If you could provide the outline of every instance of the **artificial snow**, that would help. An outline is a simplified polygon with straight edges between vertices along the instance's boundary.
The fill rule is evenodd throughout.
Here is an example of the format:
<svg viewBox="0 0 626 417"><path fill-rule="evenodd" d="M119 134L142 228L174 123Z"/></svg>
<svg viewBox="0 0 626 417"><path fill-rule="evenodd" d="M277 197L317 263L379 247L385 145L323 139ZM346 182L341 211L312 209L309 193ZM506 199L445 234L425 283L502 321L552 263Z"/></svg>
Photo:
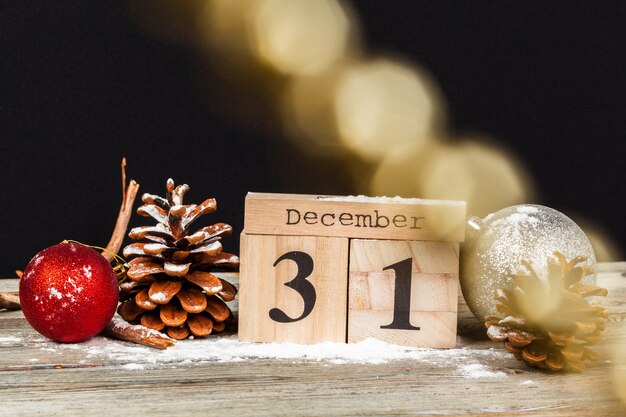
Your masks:
<svg viewBox="0 0 626 417"><path fill-rule="evenodd" d="M164 248L165 247L166 249L166 246L160 243L146 243L143 247L144 252L153 253L158 251Z"/></svg>
<svg viewBox="0 0 626 417"><path fill-rule="evenodd" d="M167 299L167 295L163 292L154 292L154 293L150 295L150 299L155 302L165 302Z"/></svg>
<svg viewBox="0 0 626 417"><path fill-rule="evenodd" d="M37 254L31 261L29 264L32 263L33 265L32 267L33 269L37 267L43 260L45 256L40 254Z"/></svg>
<svg viewBox="0 0 626 417"><path fill-rule="evenodd" d="M156 330L148 328L144 326L137 324L132 324L121 319L117 317L114 317L111 322L110 325L113 329L117 329L118 331L131 330L139 331L144 338L151 336L164 338L169 339L167 335Z"/></svg>
<svg viewBox="0 0 626 417"><path fill-rule="evenodd" d="M83 291L82 287L77 285L76 281L70 276L68 276L66 280L67 283L71 285L76 292L79 293ZM87 276L87 271L88 273L88 278L91 278L91 274L92 268L90 265L87 270L87 267L83 267L83 269Z"/></svg>
<svg viewBox="0 0 626 417"><path fill-rule="evenodd" d="M531 205L522 205L517 207L517 211L518 213L535 214L539 212L539 210L538 208Z"/></svg>
<svg viewBox="0 0 626 417"><path fill-rule="evenodd" d="M83 269L82 267L85 276L88 278L92 278L92 269L93 269L91 265L85 265L87 266L83 266Z"/></svg>
<svg viewBox="0 0 626 417"><path fill-rule="evenodd" d="M54 287L50 287L48 291L49 291L49 298L52 299L55 297L60 300L63 296L63 294Z"/></svg>
<svg viewBox="0 0 626 417"><path fill-rule="evenodd" d="M130 363L126 364L121 367L122 369L131 370L141 370L145 369L145 366L141 364L135 363Z"/></svg>
<svg viewBox="0 0 626 417"><path fill-rule="evenodd" d="M232 363L255 360L287 360L295 362L313 362L339 366L349 364L363 364L376 365L405 360L416 361L427 364L454 368L453 372L462 377L470 379L485 378L501 378L507 375L503 372L492 370L484 362L490 360L505 360L511 356L506 352L494 349L431 349L404 347L390 344L371 338L354 344L336 343L323 343L312 345L304 345L289 343L251 343L239 342L234 335L201 339L177 341L175 345L165 350L159 350L138 345L97 336L83 343L71 344L60 344L44 339L37 339L40 349L61 355L65 352L83 351L86 359L99 359L128 371L151 369L167 366L190 366L202 362L211 362Z"/></svg>
<svg viewBox="0 0 626 417"><path fill-rule="evenodd" d="M534 381L530 380L527 380L523 381L519 384L522 385L527 386L532 385L536 385L536 383Z"/></svg>
<svg viewBox="0 0 626 417"><path fill-rule="evenodd" d="M499 371L493 371L488 369L485 365L477 363L471 363L473 364L462 365L460 368L460 373L467 377L471 379L484 378L502 378L506 377L506 373Z"/></svg>
<svg viewBox="0 0 626 417"><path fill-rule="evenodd" d="M166 262L164 267L166 271L179 274L185 273L189 268L190 263L182 264L176 264L168 262Z"/></svg>
<svg viewBox="0 0 626 417"><path fill-rule="evenodd" d="M17 337L11 336L7 336L9 337L0 337L0 343L14 343L19 342L23 339Z"/></svg>

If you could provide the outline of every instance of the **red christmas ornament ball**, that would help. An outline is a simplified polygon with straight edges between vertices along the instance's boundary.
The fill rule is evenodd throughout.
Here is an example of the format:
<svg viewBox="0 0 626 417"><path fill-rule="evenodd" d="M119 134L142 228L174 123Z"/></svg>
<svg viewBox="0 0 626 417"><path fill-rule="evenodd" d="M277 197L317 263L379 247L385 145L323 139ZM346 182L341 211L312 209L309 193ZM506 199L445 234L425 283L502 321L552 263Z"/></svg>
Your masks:
<svg viewBox="0 0 626 417"><path fill-rule="evenodd" d="M77 243L62 243L47 248L37 254L28 264L20 281L19 292L21 307L27 320L34 329L46 337L59 342L76 342L88 339L102 331L114 315L119 299L119 288L116 275L108 261L99 253L93 249Z"/></svg>

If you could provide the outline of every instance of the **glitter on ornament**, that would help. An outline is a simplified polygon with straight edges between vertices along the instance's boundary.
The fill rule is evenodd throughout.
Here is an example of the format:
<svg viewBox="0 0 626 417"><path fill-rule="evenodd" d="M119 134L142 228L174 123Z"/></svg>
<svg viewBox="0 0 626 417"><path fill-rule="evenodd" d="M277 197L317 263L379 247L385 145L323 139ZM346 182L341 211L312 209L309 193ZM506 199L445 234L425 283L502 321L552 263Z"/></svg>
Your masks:
<svg viewBox="0 0 626 417"><path fill-rule="evenodd" d="M108 261L99 253L93 249L76 242L58 244L45 249L37 254L27 266L20 282L19 299L25 318L33 328L46 337L59 342L76 342L85 340L97 334L109 323L115 312L119 298L119 292L116 275Z"/></svg>
<svg viewBox="0 0 626 417"><path fill-rule="evenodd" d="M513 284L512 275L518 273L523 260L529 261L539 276L548 276L547 256L557 251L569 259L581 256L588 258L584 264L595 268L596 264L594 253L589 240L582 230L573 221L563 214L553 209L537 205L518 205L503 209L482 219L474 217L469 220L467 238L461 251L460 268L460 281L463 294L469 308L480 321L484 322L486 316L497 315L493 293L497 288L510 288ZM581 281L585 284L595 284L596 277L595 273Z"/></svg>

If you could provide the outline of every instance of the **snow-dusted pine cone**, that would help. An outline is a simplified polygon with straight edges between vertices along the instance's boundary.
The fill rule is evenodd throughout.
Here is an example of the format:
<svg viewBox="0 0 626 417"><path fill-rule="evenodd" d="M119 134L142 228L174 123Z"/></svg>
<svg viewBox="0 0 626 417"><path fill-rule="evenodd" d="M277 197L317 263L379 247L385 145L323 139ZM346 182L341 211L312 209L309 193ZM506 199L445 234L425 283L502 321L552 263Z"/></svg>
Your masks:
<svg viewBox="0 0 626 417"><path fill-rule="evenodd" d="M143 204L137 211L141 216L154 218L158 223L154 226L137 227L131 230L128 237L139 242L124 247L123 254L128 261L127 279L121 284L122 301L117 311L125 320L167 333L172 338L183 339L192 335L201 337L224 330L226 321L231 317L231 311L225 302L235 299L236 290L233 285L211 273L217 270L236 270L239 265L239 257L222 251L221 238L232 234L232 227L221 222L190 233L189 227L201 216L216 211L216 199L208 199L199 205L183 205L183 196L190 188L185 184L175 187L173 179L168 179L166 184L167 194L165 198L149 194L142 195Z"/></svg>

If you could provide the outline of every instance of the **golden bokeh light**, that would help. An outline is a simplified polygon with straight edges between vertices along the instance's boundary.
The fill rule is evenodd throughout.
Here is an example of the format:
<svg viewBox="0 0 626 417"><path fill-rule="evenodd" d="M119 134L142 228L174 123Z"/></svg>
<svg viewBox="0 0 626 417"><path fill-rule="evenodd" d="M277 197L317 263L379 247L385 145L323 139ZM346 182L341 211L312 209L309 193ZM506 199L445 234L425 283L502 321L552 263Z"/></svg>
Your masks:
<svg viewBox="0 0 626 417"><path fill-rule="evenodd" d="M504 207L531 201L535 198L534 188L526 171L511 154L493 142L469 140L442 141L446 115L443 98L432 79L414 65L385 57L371 57L359 49L358 22L348 4L340 0L184 0L178 1L156 0L149 2L128 0L129 11L138 24L148 32L168 41L181 42L197 50L196 71L205 95L221 116L251 130L270 129L277 135L280 128L302 151L315 158L335 161L352 181L351 186L360 192L379 195L467 201L468 214L483 217ZM595 225L581 220L581 225L591 240L599 261L619 260L624 255L610 236Z"/></svg>
<svg viewBox="0 0 626 417"><path fill-rule="evenodd" d="M466 140L456 144L441 143L424 149L416 148L398 149L388 155L378 168L371 182L371 192L376 195L399 195L405 197L416 197L432 199L441 199L462 200L467 202L469 214L481 217L505 207L526 202L534 197L533 187L525 171L510 154L489 142L479 142Z"/></svg>
<svg viewBox="0 0 626 417"><path fill-rule="evenodd" d="M409 143L392 149L378 167L370 181L368 193L381 196L399 196L407 198L425 198L420 191L422 179L426 174L427 162L441 153L444 146L437 138L430 138L425 145L421 143ZM449 233L453 232L458 225L451 222L449 218L441 216L439 212L435 212L430 215L433 229L438 231L440 238L445 240Z"/></svg>
<svg viewBox="0 0 626 417"><path fill-rule="evenodd" d="M575 215L573 218L580 227L585 233L589 239L595 253L596 260L599 262L614 262L623 259L623 254L622 250L611 235L598 224L586 218Z"/></svg>
<svg viewBox="0 0 626 417"><path fill-rule="evenodd" d="M243 68L255 62L250 45L249 22L252 18L254 6L258 4L258 0L205 0L206 5L200 14L198 22L201 45L209 48L211 52L219 57L218 69L224 72L225 65L229 70L233 67Z"/></svg>
<svg viewBox="0 0 626 417"><path fill-rule="evenodd" d="M411 67L386 59L378 59L371 61L358 63L345 70L339 82L334 96L335 116L341 139L346 146L365 159L375 161L382 159L389 150L407 143L424 144L433 127L436 109L434 90L430 82Z"/></svg>
<svg viewBox="0 0 626 417"><path fill-rule="evenodd" d="M316 76L304 77L296 77L291 80L284 93L281 104L283 123L287 131L287 136L306 152L317 156L334 155L346 153L346 149L339 140L339 134L335 121L333 103L333 96L341 71L333 70Z"/></svg>
<svg viewBox="0 0 626 417"><path fill-rule="evenodd" d="M320 73L332 66L346 54L350 38L351 28L351 20L345 8L336 0L258 0L255 5L250 30L254 51L261 60L281 73L289 75L308 75Z"/></svg>
<svg viewBox="0 0 626 417"><path fill-rule="evenodd" d="M428 162L428 168L421 180L420 188L424 198L445 199L455 199L467 201L468 213L483 217L502 208L526 202L533 198L533 188L526 173L512 155L490 143L484 143L472 141L466 141L452 146L442 147L437 157Z"/></svg>
<svg viewBox="0 0 626 417"><path fill-rule="evenodd" d="M413 143L408 143L390 150L383 161L379 164L370 182L369 188L368 192L373 195L382 196L398 196L410 198L415 197L420 198L420 180L424 174L425 162L434 157L433 155L439 152L439 148L442 146L437 140L428 140L426 146L419 142Z"/></svg>

